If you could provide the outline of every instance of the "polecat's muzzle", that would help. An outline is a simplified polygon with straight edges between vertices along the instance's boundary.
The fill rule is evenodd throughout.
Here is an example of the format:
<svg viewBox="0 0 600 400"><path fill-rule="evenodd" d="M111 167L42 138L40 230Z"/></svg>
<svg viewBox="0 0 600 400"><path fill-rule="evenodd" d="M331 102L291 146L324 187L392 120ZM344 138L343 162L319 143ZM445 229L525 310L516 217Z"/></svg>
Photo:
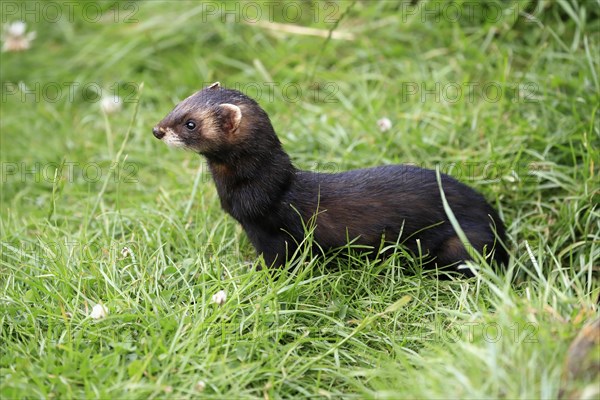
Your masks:
<svg viewBox="0 0 600 400"><path fill-rule="evenodd" d="M158 126L154 127L152 131L154 136L158 139L162 139L165 135L164 131L158 127L156 127Z"/></svg>

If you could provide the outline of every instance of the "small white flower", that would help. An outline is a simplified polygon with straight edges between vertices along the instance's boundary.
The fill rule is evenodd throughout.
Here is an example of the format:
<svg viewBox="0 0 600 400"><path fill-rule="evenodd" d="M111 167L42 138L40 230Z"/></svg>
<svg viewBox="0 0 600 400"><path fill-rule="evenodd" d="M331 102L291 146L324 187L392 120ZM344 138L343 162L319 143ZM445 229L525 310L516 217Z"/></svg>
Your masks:
<svg viewBox="0 0 600 400"><path fill-rule="evenodd" d="M26 24L20 20L4 25L3 34L3 39L2 52L12 52L23 51L29 49L31 45L31 41L35 39L37 33L35 32L26 33Z"/></svg>
<svg viewBox="0 0 600 400"><path fill-rule="evenodd" d="M381 132L385 132L391 129L392 125L392 123L390 119L386 117L382 118L377 121L377 124Z"/></svg>
<svg viewBox="0 0 600 400"><path fill-rule="evenodd" d="M511 170L510 175L508 175L504 176L504 179L509 182L513 183L519 181L519 177L516 171L515 170Z"/></svg>
<svg viewBox="0 0 600 400"><path fill-rule="evenodd" d="M116 96L102 98L102 99L100 103L101 109L107 114L112 114L117 112L121 110L122 106L122 101L120 97L115 95Z"/></svg>
<svg viewBox="0 0 600 400"><path fill-rule="evenodd" d="M200 380L196 383L195 388L195 390L199 392L200 392L204 391L206 387L206 383L204 381Z"/></svg>
<svg viewBox="0 0 600 400"><path fill-rule="evenodd" d="M21 21L16 21L12 23L7 25L6 31L8 35L13 36L23 36L26 30L26 23L25 23Z"/></svg>
<svg viewBox="0 0 600 400"><path fill-rule="evenodd" d="M131 251L126 245L121 251L122 256L123 258L127 258L130 255Z"/></svg>
<svg viewBox="0 0 600 400"><path fill-rule="evenodd" d="M224 304L226 302L227 296L226 292L224 290L220 290L220 291L213 295L212 298L212 302L217 304L220 306Z"/></svg>
<svg viewBox="0 0 600 400"><path fill-rule="evenodd" d="M105 318L108 314L108 310L104 305L100 304L96 304L93 308L91 314L90 312L90 317L93 319L100 319Z"/></svg>

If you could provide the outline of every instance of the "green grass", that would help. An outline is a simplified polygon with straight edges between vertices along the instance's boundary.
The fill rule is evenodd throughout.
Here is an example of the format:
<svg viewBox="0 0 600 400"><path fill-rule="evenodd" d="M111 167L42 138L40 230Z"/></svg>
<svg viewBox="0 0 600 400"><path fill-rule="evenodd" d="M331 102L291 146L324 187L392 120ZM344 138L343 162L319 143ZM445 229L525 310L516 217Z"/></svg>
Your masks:
<svg viewBox="0 0 600 400"><path fill-rule="evenodd" d="M1 131L0 396L4 398L301 398L557 398L568 346L585 323L598 317L600 249L599 188L599 73L600 17L598 0L554 2L492 2L455 22L446 3L355 2L319 3L296 2L303 14L284 18L281 3L257 19L354 34L353 40L289 34L244 22L254 18L247 2L225 22L221 2L189 2L101 3L103 19L84 18L81 6L56 22L40 11L23 17L37 36L28 52L1 54ZM332 171L394 163L412 163L446 171L485 194L507 223L511 261L506 270L494 272L482 265L478 278L439 281L404 253L376 263L360 257L318 258L304 251L287 271L255 271L256 255L240 227L223 212L203 160L195 154L171 150L152 137L151 129L180 99L216 80L229 87L239 87L260 100L297 167ZM95 98L98 87L106 95L116 90L127 101L120 112L104 116ZM598 376L567 383L574 394L595 398L600 382ZM97 321L88 316L96 303L106 305L109 315ZM376 120L389 117L393 129L380 133ZM221 289L228 294L222 307L210 300ZM2 22L20 19L3 7ZM10 85L21 82L32 91L27 95ZM53 82L63 89L54 101ZM496 19L483 12L504 12ZM442 14L424 13L425 6Z"/></svg>

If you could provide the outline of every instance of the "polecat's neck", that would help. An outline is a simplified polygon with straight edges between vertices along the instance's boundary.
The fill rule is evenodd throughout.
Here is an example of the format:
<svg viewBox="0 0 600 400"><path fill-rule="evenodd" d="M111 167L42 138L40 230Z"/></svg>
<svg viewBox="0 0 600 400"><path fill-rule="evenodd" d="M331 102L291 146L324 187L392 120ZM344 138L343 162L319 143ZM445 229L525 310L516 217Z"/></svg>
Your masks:
<svg viewBox="0 0 600 400"><path fill-rule="evenodd" d="M229 186L233 189L236 185L249 184L258 181L268 180L272 177L278 178L277 180L284 180L292 174L295 170L287 154L282 150L279 152L275 152L263 154L239 154L238 157L225 159L207 157L209 168L215 181Z"/></svg>
<svg viewBox="0 0 600 400"><path fill-rule="evenodd" d="M222 207L235 218L242 222L252 220L263 217L272 211L281 197L289 188L295 176L295 168L277 140L272 146L257 146L247 151L240 149L236 151L229 151L224 158L207 155L209 167L217 188Z"/></svg>

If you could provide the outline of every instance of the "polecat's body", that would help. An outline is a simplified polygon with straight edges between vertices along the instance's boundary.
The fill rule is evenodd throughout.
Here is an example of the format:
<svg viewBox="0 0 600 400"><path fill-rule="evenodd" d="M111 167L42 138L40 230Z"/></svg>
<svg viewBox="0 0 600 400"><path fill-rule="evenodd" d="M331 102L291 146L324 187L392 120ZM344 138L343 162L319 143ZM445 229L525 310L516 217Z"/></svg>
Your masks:
<svg viewBox="0 0 600 400"><path fill-rule="evenodd" d="M355 239L352 243L379 248L383 234L387 242L399 242L414 252L418 250L417 239L422 253L434 257L438 267L460 263L471 258L454 231L443 208L435 172L411 166L395 165L356 170L334 174L324 174L297 170L283 150L267 115L255 101L237 91L225 89L215 83L184 100L153 129L154 135L168 144L188 148L204 155L207 159L223 208L241 223L258 253L263 255L267 265L281 265L290 257L305 235L305 227L314 222L314 241L323 249L340 247ZM492 254L496 261L506 263L509 255L497 241L505 238L504 226L497 214L479 193L448 176L442 174L442 186L450 207L475 250Z"/></svg>

